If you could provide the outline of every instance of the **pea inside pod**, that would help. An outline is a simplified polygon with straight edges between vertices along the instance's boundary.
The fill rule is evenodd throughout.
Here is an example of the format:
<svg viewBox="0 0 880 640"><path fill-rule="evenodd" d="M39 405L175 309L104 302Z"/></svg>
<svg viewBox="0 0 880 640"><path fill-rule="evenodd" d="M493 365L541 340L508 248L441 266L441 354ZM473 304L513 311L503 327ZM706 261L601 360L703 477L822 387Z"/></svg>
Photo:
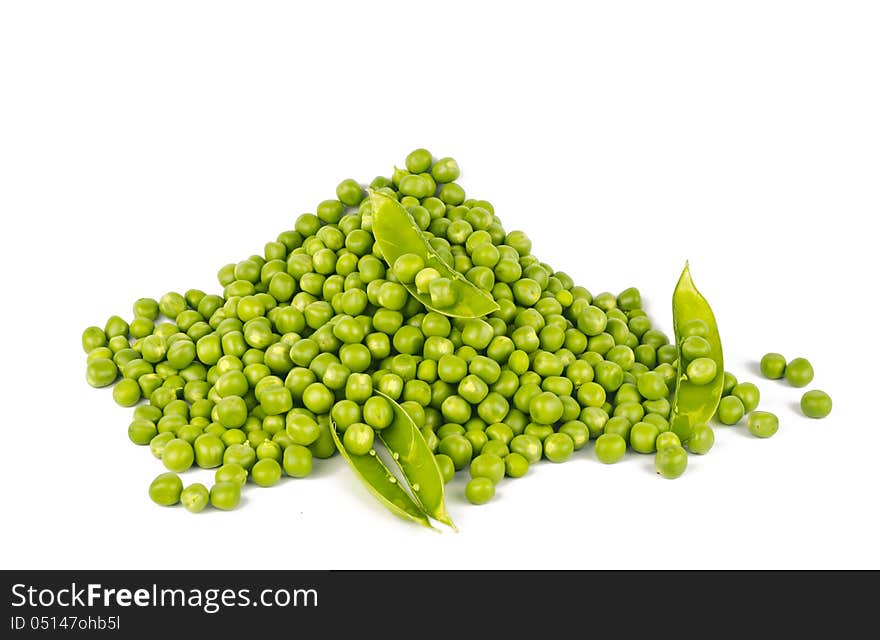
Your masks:
<svg viewBox="0 0 880 640"><path fill-rule="evenodd" d="M429 528L433 528L428 518L409 493L401 487L396 478L376 453L374 449L363 455L352 454L347 451L338 434L336 424L331 419L330 432L337 449L358 477L373 495L392 512L401 517L413 521Z"/></svg>
<svg viewBox="0 0 880 640"><path fill-rule="evenodd" d="M374 191L369 195L373 213L372 230L385 260L391 268L403 256L418 256L425 265L409 282L400 281L407 291L429 309L448 316L466 318L481 317L499 310L499 306L489 293L481 290L464 276L443 261L405 209L395 200L387 195Z"/></svg>
<svg viewBox="0 0 880 640"><path fill-rule="evenodd" d="M456 528L445 508L444 495L444 482L434 456L422 434L406 411L395 400L377 390L378 394L386 398L394 409L394 418L389 426L376 432L378 437L391 453L408 483L413 494L425 513L437 520L455 529Z"/></svg>
<svg viewBox="0 0 880 640"><path fill-rule="evenodd" d="M715 317L708 302L695 286L687 262L673 294L673 320L678 356L677 384L675 389L670 422L673 426L673 430L683 442L687 441L694 425L708 422L715 413L721 398L724 380L723 351ZM694 337L699 337L700 350L693 352ZM692 359L688 356L699 356Z"/></svg>

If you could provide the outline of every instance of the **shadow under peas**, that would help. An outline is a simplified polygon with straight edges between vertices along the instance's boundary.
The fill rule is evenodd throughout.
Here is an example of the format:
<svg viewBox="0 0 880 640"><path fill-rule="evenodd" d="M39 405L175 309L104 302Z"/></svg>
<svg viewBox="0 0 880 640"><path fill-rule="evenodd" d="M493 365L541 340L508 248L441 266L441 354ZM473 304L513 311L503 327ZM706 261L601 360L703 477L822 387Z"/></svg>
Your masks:
<svg viewBox="0 0 880 640"><path fill-rule="evenodd" d="M760 361L749 361L745 367L748 373L754 376L759 377L763 377L760 367Z"/></svg>

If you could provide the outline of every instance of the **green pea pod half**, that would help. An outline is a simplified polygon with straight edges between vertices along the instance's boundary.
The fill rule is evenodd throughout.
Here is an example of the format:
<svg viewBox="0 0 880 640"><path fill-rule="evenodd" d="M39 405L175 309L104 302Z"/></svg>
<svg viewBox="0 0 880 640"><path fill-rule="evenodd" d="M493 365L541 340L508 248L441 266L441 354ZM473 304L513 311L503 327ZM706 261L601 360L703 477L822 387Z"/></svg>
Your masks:
<svg viewBox="0 0 880 640"><path fill-rule="evenodd" d="M397 402L383 393L375 391L390 402L394 408L395 415L391 425L376 432L379 438L391 454L406 480L417 502L425 513L436 520L456 529L446 510L444 497L445 485L434 455L428 446L422 434L409 415Z"/></svg>
<svg viewBox="0 0 880 640"><path fill-rule="evenodd" d="M427 527L433 528L427 516L407 491L403 489L393 474L379 457L374 449L363 455L355 455L348 452L339 437L335 423L331 421L330 429L334 443L342 456L371 493L392 512L399 516Z"/></svg>
<svg viewBox="0 0 880 640"><path fill-rule="evenodd" d="M447 307L439 307L433 303L430 294L420 293L414 284L402 283L409 292L413 296L427 308L450 317L471 318L481 317L496 311L500 308L490 294L481 290L443 260L408 213L396 200L384 194L371 191L370 196L372 212L372 230L383 256L390 268L398 258L405 254L414 254L422 258L426 266L436 269L442 277L449 278L456 301Z"/></svg>
<svg viewBox="0 0 880 640"><path fill-rule="evenodd" d="M673 294L673 322L678 355L678 371L670 421L672 429L684 443L688 439L694 426L701 423L707 423L715 413L721 398L724 376L723 351L715 317L710 305L696 287L691 277L687 262ZM715 364L715 376L704 384L697 384L688 379L685 357L682 352L682 344L689 335L701 335L709 344L708 356ZM694 332L694 327L698 328L699 332Z"/></svg>

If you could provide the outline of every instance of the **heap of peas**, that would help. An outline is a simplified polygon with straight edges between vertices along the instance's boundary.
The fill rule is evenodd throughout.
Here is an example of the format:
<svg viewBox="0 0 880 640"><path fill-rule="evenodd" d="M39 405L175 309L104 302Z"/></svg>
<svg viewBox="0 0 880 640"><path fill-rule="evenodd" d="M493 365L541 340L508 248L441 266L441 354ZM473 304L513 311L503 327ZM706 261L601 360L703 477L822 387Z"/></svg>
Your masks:
<svg viewBox="0 0 880 640"><path fill-rule="evenodd" d="M446 483L458 471L470 469L464 496L475 505L490 500L503 477L520 478L538 461L563 462L594 439L596 458L608 464L620 459L628 447L639 453L655 454L658 473L675 478L685 469L687 453L670 425L670 402L677 378L678 346L652 325L636 288L595 294L531 254L531 242L523 231L506 232L491 203L465 196L456 161L417 148L390 177L375 177L368 189L397 200L445 262L493 300L496 310L484 317L457 317L430 309L404 285L411 285L437 305L455 305L445 278L411 254L389 266L379 250L372 229L371 201L361 183L348 178L337 185L336 198L324 201L264 247L263 253L224 266L217 272L222 294L192 290L136 300L130 323L117 315L83 333L87 381L96 388L114 384L113 397L120 406L136 407L127 433L134 444L147 446L168 470L150 484L150 497L161 506L182 503L190 510L235 508L248 481L259 487L274 486L285 475L298 479L310 475L314 459L336 454L335 428L348 454L363 455L372 450L376 433L391 424L397 401L422 434ZM718 415L723 423L734 423L757 404L757 392L729 375ZM714 441L711 426L699 424L684 444L691 453L706 453ZM699 339L684 345L696 355L687 370L694 378L712 376ZM217 470L212 488L196 483L185 487L179 475L194 467ZM759 436L776 428L763 423L753 428Z"/></svg>

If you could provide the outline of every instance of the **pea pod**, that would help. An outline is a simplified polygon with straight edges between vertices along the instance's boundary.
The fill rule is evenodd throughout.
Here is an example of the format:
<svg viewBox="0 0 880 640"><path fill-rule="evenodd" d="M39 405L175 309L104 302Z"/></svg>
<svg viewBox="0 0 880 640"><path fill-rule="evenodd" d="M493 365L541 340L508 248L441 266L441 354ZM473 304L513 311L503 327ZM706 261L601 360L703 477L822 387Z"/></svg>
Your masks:
<svg viewBox="0 0 880 640"><path fill-rule="evenodd" d="M411 418L399 404L387 395L377 391L376 393L386 398L393 406L395 414L391 425L376 432L379 438L389 451L403 474L417 502L427 515L455 529L454 524L446 511L444 499L444 483L434 456L421 433Z"/></svg>
<svg viewBox="0 0 880 640"><path fill-rule="evenodd" d="M426 266L436 269L441 275L451 281L456 300L450 307L439 307L434 305L430 295L419 292L413 284L402 283L410 293L429 309L451 317L470 318L481 317L499 310L499 306L490 295L477 287L460 273L451 267L441 258L409 214L396 200L382 193L371 192L370 196L372 211L372 230L381 252L389 266L393 265L397 258L405 254L415 254L422 258Z"/></svg>
<svg viewBox="0 0 880 640"><path fill-rule="evenodd" d="M429 520L419 505L415 503L409 493L401 487L396 478L376 453L374 449L363 455L353 455L346 450L338 435L335 423L331 421L330 431L337 449L350 466L372 494L391 511L401 517L411 520L429 528L433 528Z"/></svg>
<svg viewBox="0 0 880 640"><path fill-rule="evenodd" d="M715 413L721 398L724 379L723 355L721 342L714 314L709 304L695 286L691 277L688 263L686 263L673 295L673 322L678 355L678 367L677 380L672 407L671 421L672 429L683 442L689 438L694 425L708 422ZM687 336L683 330L693 321L702 321L708 330L703 336L711 347L708 356L715 363L716 373L713 379L706 384L696 384L688 380L686 369L687 364L682 353L682 343Z"/></svg>

